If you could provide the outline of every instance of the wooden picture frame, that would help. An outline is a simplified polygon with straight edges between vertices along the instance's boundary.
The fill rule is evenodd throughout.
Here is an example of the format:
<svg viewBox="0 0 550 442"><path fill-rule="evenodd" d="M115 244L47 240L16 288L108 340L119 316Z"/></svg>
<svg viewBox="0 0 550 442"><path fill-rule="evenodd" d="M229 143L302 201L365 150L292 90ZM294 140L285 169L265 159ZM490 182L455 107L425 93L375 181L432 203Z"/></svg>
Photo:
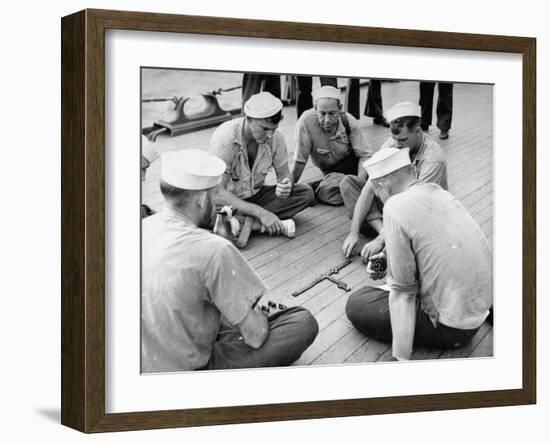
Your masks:
<svg viewBox="0 0 550 442"><path fill-rule="evenodd" d="M316 418L530 404L536 401L536 98L536 40L532 38L298 23L99 10L86 10L62 18L62 368L62 424L86 432L98 432ZM518 389L324 401L124 413L105 413L105 81L105 33L107 29L184 33L397 46L499 52L521 54L523 71L523 190L523 322L522 387Z"/></svg>

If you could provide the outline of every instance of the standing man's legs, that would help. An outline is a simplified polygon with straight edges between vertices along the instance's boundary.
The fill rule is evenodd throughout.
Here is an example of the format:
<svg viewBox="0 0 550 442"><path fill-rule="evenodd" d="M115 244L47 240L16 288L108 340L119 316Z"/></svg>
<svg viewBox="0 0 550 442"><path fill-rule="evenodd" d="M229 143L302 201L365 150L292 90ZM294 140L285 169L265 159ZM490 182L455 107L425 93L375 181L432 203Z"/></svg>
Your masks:
<svg viewBox="0 0 550 442"><path fill-rule="evenodd" d="M346 93L346 97L345 101L346 103L345 110L352 115L358 120L360 119L360 83L358 78L349 78L347 81Z"/></svg>
<svg viewBox="0 0 550 442"><path fill-rule="evenodd" d="M304 111L312 108L313 104L311 92L312 92L312 76L297 76L297 93L296 102L297 118L299 118Z"/></svg>
<svg viewBox="0 0 550 442"><path fill-rule="evenodd" d="M421 126L422 130L427 131L432 122L433 106L433 97L435 85L435 82L420 82L419 88L420 92L419 104L421 107Z"/></svg>
<svg viewBox="0 0 550 442"><path fill-rule="evenodd" d="M370 79L365 110L364 114L369 117L373 118L373 123L376 124L382 125L385 127L389 127L389 123L385 119L383 115L383 110L381 88L381 80Z"/></svg>
<svg viewBox="0 0 550 442"><path fill-rule="evenodd" d="M445 139L447 134L448 137L448 132L451 128L453 105L453 83L446 83L440 82L438 85L438 99L436 111L437 115L437 127L441 130L440 138Z"/></svg>
<svg viewBox="0 0 550 442"><path fill-rule="evenodd" d="M281 97L280 75L268 75L262 74L244 73L242 81L242 104L243 108L247 100L253 95L263 91L269 92L278 98Z"/></svg>

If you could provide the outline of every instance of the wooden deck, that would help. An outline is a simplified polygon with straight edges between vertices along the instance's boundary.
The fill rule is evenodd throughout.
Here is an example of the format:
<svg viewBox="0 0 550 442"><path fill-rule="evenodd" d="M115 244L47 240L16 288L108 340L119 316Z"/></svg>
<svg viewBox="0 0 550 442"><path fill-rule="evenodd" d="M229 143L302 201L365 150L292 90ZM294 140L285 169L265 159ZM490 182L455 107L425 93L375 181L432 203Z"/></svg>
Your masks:
<svg viewBox="0 0 550 442"><path fill-rule="evenodd" d="M345 315L344 310L348 294L327 281L319 284L298 297L292 297L291 293L344 260L341 247L349 228L349 220L343 207L333 207L320 204L307 209L295 217L297 232L295 239L260 235L252 237L243 253L269 288L264 299L283 303L288 306L301 305L309 309L318 320L320 331L314 343L295 365L322 364L361 363L388 360L391 356L391 346L365 337L350 324ZM492 247L493 239L493 100L492 86L455 84L453 120L449 140L438 140L438 130L435 126L436 116L429 132L447 154L450 191L461 200L479 224ZM485 323L469 345L459 350L444 351L427 348L414 349L413 359L438 359L464 357L485 357L493 355L493 328ZM160 151L194 148L207 149L213 128L173 138L158 139L157 144ZM418 102L418 82L383 83L382 90L384 107L388 108L400 101ZM158 161L151 165L142 188L142 200L156 210L162 209L163 201L158 189L159 167ZM381 285L368 278L361 260L357 256L339 275L353 290L365 285ZM361 124L368 141L375 150L389 137L389 129L373 125L370 118L362 117ZM294 148L295 107L285 108L280 129L285 136L291 161ZM322 175L309 162L301 180L310 181ZM362 88L362 110L366 99L367 88ZM267 183L274 182L274 176L270 173Z"/></svg>

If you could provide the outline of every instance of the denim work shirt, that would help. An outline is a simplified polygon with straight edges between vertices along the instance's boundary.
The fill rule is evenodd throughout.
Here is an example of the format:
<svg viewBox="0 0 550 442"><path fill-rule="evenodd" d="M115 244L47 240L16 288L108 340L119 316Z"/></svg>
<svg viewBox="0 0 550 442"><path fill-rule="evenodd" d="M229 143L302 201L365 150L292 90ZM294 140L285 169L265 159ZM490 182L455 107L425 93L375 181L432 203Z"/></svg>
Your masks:
<svg viewBox="0 0 550 442"><path fill-rule="evenodd" d="M384 207L384 227L388 265L388 283L391 291L419 297L421 307L436 326L438 322L459 329L474 329L481 325L486 318L493 299L493 259L489 244L478 225L465 208L456 198L436 184L416 181L406 190L389 198Z"/></svg>
<svg viewBox="0 0 550 442"><path fill-rule="evenodd" d="M428 134L424 133L422 143L414 158L411 158L411 162L416 172L416 177L421 181L426 183L430 182L439 184L443 189L448 190L447 167L447 163L445 155L441 148ZM393 138L389 138L381 147L381 149L388 147L398 148L397 143Z"/></svg>
<svg viewBox="0 0 550 442"><path fill-rule="evenodd" d="M227 165L226 172L229 176L226 186L227 190L242 199L250 198L258 192L264 185L266 177L271 168L274 168L278 179L288 175L288 154L283 134L276 130L271 138L267 139L264 143L258 145L257 155L251 170L249 165L247 148L243 135L245 116L224 123L218 127L212 136L210 144L209 152L224 160Z"/></svg>
<svg viewBox="0 0 550 442"><path fill-rule="evenodd" d="M160 212L143 220L142 227L143 250L142 263L141 334L142 338L141 367L143 373L184 371L199 369L208 363L223 319L235 327L244 319L254 304L267 289L256 273L233 244L221 237L198 227L180 213L167 208Z"/></svg>
<svg viewBox="0 0 550 442"><path fill-rule="evenodd" d="M318 120L316 111L312 108L304 112L297 122L295 131L296 147L294 155L294 161L306 163L310 156L314 165L323 171L333 166L353 152L355 156L359 158L360 164L371 157L373 153L365 138L356 119L351 114L346 113L349 122L350 132L349 138L340 115L337 129L334 135L328 135L323 129Z"/></svg>

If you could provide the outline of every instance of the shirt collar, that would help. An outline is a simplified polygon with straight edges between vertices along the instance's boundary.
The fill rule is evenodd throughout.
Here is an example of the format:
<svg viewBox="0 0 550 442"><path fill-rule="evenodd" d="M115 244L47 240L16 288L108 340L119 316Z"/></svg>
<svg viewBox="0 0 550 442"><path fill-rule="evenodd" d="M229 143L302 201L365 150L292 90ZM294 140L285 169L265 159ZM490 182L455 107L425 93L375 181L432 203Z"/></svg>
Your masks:
<svg viewBox="0 0 550 442"><path fill-rule="evenodd" d="M184 223L194 227L197 227L194 222L180 211L171 207L167 204L163 210L164 215L167 219L170 218Z"/></svg>
<svg viewBox="0 0 550 442"><path fill-rule="evenodd" d="M414 179L414 180L410 182L410 183L407 187L407 189L409 189L416 186L423 184L425 184L425 183L418 179Z"/></svg>

